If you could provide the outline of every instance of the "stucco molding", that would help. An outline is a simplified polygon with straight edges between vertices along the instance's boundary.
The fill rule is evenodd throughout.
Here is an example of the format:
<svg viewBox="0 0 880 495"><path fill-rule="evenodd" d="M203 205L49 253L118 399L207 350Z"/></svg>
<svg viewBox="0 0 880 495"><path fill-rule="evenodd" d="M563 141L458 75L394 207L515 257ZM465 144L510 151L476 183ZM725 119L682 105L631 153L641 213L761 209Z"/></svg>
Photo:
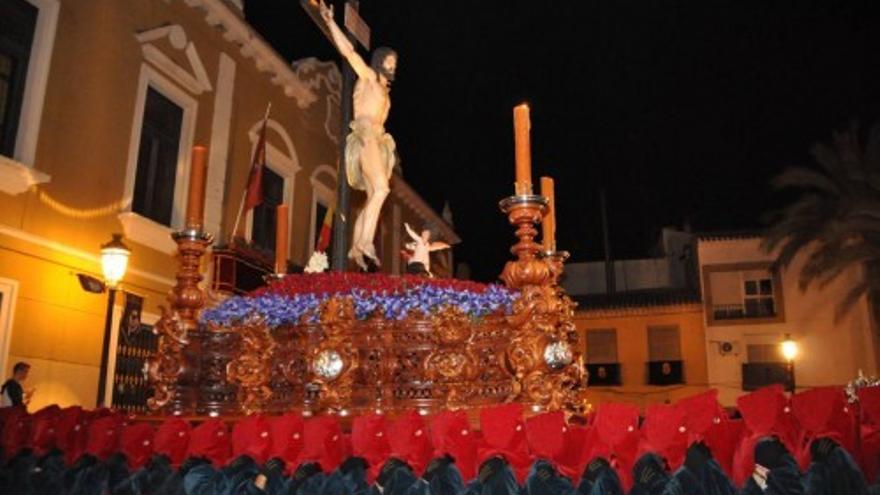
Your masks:
<svg viewBox="0 0 880 495"><path fill-rule="evenodd" d="M316 90L323 88L326 92L324 103L325 110L324 127L325 133L330 140L338 144L340 140L340 128L339 123L341 119L341 92L342 78L338 68L334 62L321 61L313 57L296 60L291 65L293 70L309 89Z"/></svg>
<svg viewBox="0 0 880 495"><path fill-rule="evenodd" d="M2 155L0 155L0 191L13 196L23 193L35 185L49 182L52 177L31 167Z"/></svg>
<svg viewBox="0 0 880 495"><path fill-rule="evenodd" d="M171 237L172 229L131 211L120 213L117 218L122 225L125 237L133 241L169 255L174 255L177 250L177 246Z"/></svg>
<svg viewBox="0 0 880 495"><path fill-rule="evenodd" d="M205 91L209 92L213 90L211 83L194 43L189 41L183 28L175 24L160 27L141 32L135 35L142 44L142 52L145 59L158 68L180 85L192 93L198 95ZM174 49L184 52L192 70L192 74L176 63L152 43L150 42L166 38Z"/></svg>
<svg viewBox="0 0 880 495"><path fill-rule="evenodd" d="M209 25L223 31L222 35L224 39L237 45L242 56L253 59L255 66L259 71L268 73L271 83L282 87L285 95L295 99L299 108L306 109L318 100L317 96L299 77L288 64L244 19L221 0L183 0L191 8L201 9L205 15L205 22Z"/></svg>
<svg viewBox="0 0 880 495"><path fill-rule="evenodd" d="M236 72L236 65L234 60L225 53L221 52L219 56L218 69L211 127L211 145L209 151L209 162L206 188L205 229L215 235L215 239L220 239L222 235L226 186L227 171L229 160L229 153L233 98Z"/></svg>

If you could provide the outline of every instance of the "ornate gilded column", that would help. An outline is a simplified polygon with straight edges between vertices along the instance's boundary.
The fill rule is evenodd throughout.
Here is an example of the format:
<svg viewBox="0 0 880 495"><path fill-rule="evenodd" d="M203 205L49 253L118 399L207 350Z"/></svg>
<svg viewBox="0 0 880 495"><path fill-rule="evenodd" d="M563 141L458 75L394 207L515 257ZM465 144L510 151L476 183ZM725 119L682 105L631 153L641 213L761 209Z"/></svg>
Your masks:
<svg viewBox="0 0 880 495"><path fill-rule="evenodd" d="M579 390L583 377L583 368L575 353L577 338L573 322L574 304L558 285L567 253L561 252L544 253L534 239L537 234L535 225L540 222L547 205L547 199L537 195L519 195L506 198L499 203L500 207L516 230L518 241L510 250L518 259L507 262L500 277L508 287L520 290L521 296L514 305L513 314L506 319L512 329L513 337L506 350L506 359L513 375L514 399L531 405L536 409L579 409L583 401Z"/></svg>
<svg viewBox="0 0 880 495"><path fill-rule="evenodd" d="M178 246L178 256L179 268L176 276L177 282L168 295L170 310L162 307L163 315L154 328L159 337L157 355L148 362L148 378L154 386L154 396L147 401L151 410L168 409L172 412L181 413L193 407L194 398L182 393L181 386L197 379L191 365L184 352L190 342L190 333L198 330L198 315L205 302L205 293L198 285L203 278L200 272L201 259L213 239L212 235L201 230L201 224L171 234Z"/></svg>

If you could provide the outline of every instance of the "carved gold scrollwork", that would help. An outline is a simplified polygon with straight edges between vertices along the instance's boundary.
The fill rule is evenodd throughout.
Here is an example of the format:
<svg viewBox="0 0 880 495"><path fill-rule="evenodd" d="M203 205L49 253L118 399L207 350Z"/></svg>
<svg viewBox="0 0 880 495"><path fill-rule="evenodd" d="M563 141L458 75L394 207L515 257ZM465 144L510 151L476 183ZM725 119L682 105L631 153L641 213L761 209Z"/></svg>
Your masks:
<svg viewBox="0 0 880 495"><path fill-rule="evenodd" d="M147 361L147 374L150 382L154 388L154 395L146 401L148 406L151 410L157 410L163 408L174 398L178 380L184 370L182 353L184 347L188 344L186 328L182 325L179 314L160 305L162 315L153 328L154 333L158 335L158 347L155 356Z"/></svg>
<svg viewBox="0 0 880 495"><path fill-rule="evenodd" d="M575 354L577 338L573 322L574 304L557 284L562 272L566 255L551 253L539 258L540 248L533 240L537 232L534 225L540 221L546 200L538 196L515 196L502 201L501 205L511 224L517 226L516 235L519 241L510 249L518 258L506 264L500 277L508 287L520 290L520 298L515 302L512 313L506 320L513 333L504 355L512 377L512 400L533 403L552 409L567 407L582 402L579 390L583 367Z"/></svg>
<svg viewBox="0 0 880 495"><path fill-rule="evenodd" d="M434 314L431 319L433 330L433 338L438 345L458 345L468 341L471 337L472 333L472 328L471 323L467 315L459 309L451 306L447 306Z"/></svg>
<svg viewBox="0 0 880 495"><path fill-rule="evenodd" d="M261 319L256 318L246 322L238 327L238 332L240 336L239 352L237 356L227 364L226 373L227 380L238 385L238 402L244 414L249 414L263 411L272 396L272 390L270 386L273 360L276 344L270 333L268 328Z"/></svg>
<svg viewBox="0 0 880 495"><path fill-rule="evenodd" d="M352 340L352 330L356 321L353 301L347 297L332 297L320 305L319 312L319 321L325 337L311 352L309 369L312 383L319 388L319 404L323 407L337 410L349 408L351 402L355 379L355 373L359 365L358 354Z"/></svg>
<svg viewBox="0 0 880 495"><path fill-rule="evenodd" d="M478 361L472 350L471 340L473 333L472 323L466 314L456 307L445 307L431 317L433 349L424 362L424 370L427 379L434 383L442 391L445 405L449 408L457 408L465 405L475 392L474 380L477 374L476 365Z"/></svg>

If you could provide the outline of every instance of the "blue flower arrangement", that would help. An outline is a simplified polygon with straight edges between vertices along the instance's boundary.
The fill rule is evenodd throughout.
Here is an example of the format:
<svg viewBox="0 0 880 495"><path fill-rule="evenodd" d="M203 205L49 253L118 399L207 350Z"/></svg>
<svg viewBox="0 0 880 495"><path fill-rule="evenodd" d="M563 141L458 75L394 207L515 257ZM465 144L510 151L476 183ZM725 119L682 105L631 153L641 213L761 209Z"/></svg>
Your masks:
<svg viewBox="0 0 880 495"><path fill-rule="evenodd" d="M511 314L514 301L520 296L518 292L496 285L483 286L478 290L469 290L451 286L437 285L427 283L410 287L400 291L379 290L373 291L359 287L323 293L290 293L262 291L249 295L231 297L214 307L202 311L201 322L224 326L235 325L252 316L259 316L271 327L317 322L319 305L330 297L350 297L354 304L356 318L363 321L377 312L389 320L401 320L415 310L427 315L447 306L456 307L473 319L478 319L494 313Z"/></svg>

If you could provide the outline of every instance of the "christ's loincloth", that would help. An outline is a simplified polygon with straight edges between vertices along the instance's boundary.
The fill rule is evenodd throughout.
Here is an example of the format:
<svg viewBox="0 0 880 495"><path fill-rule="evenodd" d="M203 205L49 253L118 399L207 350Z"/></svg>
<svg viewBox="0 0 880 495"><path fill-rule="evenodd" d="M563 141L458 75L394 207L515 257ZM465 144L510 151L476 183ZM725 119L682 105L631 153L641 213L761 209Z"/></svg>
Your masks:
<svg viewBox="0 0 880 495"><path fill-rule="evenodd" d="M386 132L383 126L378 125L366 118L361 118L350 122L351 131L346 138L345 161L349 185L356 189L365 190L366 188L360 163L361 152L366 138L373 138L378 142L380 156L386 179L390 179L396 159L396 144L392 136Z"/></svg>

